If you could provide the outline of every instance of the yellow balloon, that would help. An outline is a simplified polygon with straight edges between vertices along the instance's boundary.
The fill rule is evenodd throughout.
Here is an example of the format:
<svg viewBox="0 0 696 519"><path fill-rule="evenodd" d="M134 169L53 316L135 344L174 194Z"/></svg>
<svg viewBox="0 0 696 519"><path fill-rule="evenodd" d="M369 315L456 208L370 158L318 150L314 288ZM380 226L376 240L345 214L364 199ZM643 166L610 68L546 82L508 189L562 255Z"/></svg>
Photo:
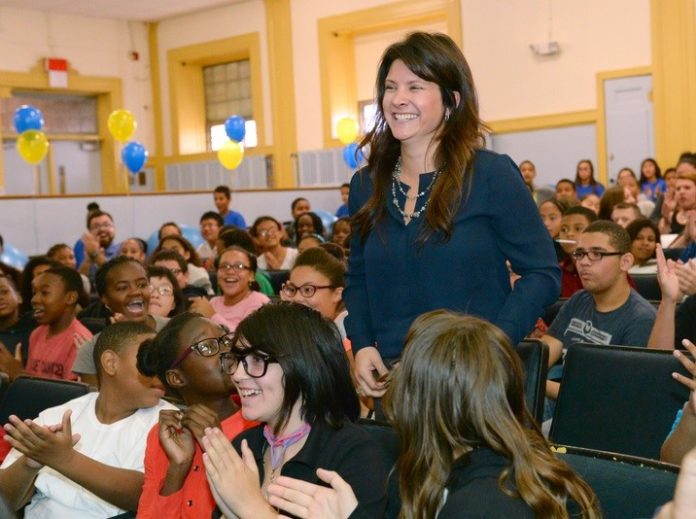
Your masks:
<svg viewBox="0 0 696 519"><path fill-rule="evenodd" d="M41 162L46 155L49 147L49 143L47 137L43 132L36 130L26 130L17 138L16 148L21 158L30 164L35 165Z"/></svg>
<svg viewBox="0 0 696 519"><path fill-rule="evenodd" d="M107 123L108 129L111 135L118 141L124 143L129 140L134 133L137 126L137 123L133 114L128 110L120 109L112 112L109 116Z"/></svg>
<svg viewBox="0 0 696 519"><path fill-rule="evenodd" d="M244 150L240 143L230 140L229 140L217 151L217 156L219 161L225 169L233 170L237 168L242 161L244 156Z"/></svg>
<svg viewBox="0 0 696 519"><path fill-rule="evenodd" d="M344 117L338 121L337 128L337 132L339 140L344 144L349 144L355 140L358 135L359 131L358 123L354 118L350 117Z"/></svg>

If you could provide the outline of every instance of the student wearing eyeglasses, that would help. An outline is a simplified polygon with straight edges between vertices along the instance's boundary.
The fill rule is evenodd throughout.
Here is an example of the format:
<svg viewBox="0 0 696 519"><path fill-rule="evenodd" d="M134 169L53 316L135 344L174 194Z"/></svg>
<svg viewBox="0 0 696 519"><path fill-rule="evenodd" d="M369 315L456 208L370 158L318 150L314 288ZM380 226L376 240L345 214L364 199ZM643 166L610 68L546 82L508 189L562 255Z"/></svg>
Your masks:
<svg viewBox="0 0 696 519"><path fill-rule="evenodd" d="M244 419L259 421L261 425L249 429L235 438L231 444L218 428L208 429L202 442L206 454L203 458L207 476L220 511L226 517L276 519L279 513L267 502L268 488L281 474L316 484L326 484L327 473L319 468L335 472L353 488L361 517L382 518L386 501L386 471L379 446L368 432L354 423L359 417L359 403L346 358L334 326L319 313L303 305L284 302L264 306L240 322L233 338L230 353L222 353L223 370L231 376L241 397L241 411Z"/></svg>
<svg viewBox="0 0 696 519"><path fill-rule="evenodd" d="M215 505L206 477L202 459L201 441L206 427L219 427L226 438L231 439L257 422L245 421L231 397L235 389L231 377L223 370L221 356L230 350L232 339L230 331L196 313L188 312L173 318L154 338L144 342L140 347L138 355L138 371L145 376L157 376L170 395L180 398L185 405L182 409L161 411L159 417L159 422L148 434L145 455L145 472L143 490L138 505L138 518L195 518L210 517Z"/></svg>
<svg viewBox="0 0 696 519"><path fill-rule="evenodd" d="M185 308L184 298L181 290L173 273L165 267L149 266L147 271L149 282L150 300L148 306L148 313L151 315L157 315L161 317L172 317L183 312Z"/></svg>
<svg viewBox="0 0 696 519"><path fill-rule="evenodd" d="M585 343L646 347L656 315L656 309L631 287L626 274L633 264L633 256L630 252L631 242L627 231L614 222L599 220L588 226L578 238L576 248L571 254L584 289L578 291L565 303L541 340L549 346L549 367L561 359L563 351L577 343ZM556 399L560 383L549 381L547 385L547 396Z"/></svg>
<svg viewBox="0 0 696 519"><path fill-rule="evenodd" d="M282 244L283 230L281 223L271 216L262 216L256 219L250 230L251 235L257 248L260 252L258 258L258 267L265 270L288 270L292 268L298 255L298 249L291 247L287 247Z"/></svg>
<svg viewBox="0 0 696 519"><path fill-rule="evenodd" d="M240 321L252 312L270 301L268 297L257 290L258 286L255 280L257 265L256 257L248 251L238 246L233 246L224 250L217 260L217 284L223 295L211 299L199 298L191 300L190 310L201 314L220 324L224 325L231 330L235 330Z"/></svg>

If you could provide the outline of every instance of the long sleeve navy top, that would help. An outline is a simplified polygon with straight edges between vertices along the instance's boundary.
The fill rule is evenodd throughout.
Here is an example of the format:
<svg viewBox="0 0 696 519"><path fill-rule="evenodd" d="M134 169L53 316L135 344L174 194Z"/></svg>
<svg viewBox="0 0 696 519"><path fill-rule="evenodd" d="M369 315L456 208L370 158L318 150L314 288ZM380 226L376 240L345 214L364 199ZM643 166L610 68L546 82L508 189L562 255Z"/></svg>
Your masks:
<svg viewBox="0 0 696 519"><path fill-rule="evenodd" d="M480 149L475 157L470 191L453 219L453 232L450 240L443 242L441 234L434 234L423 244L417 243L420 227L424 222L424 215L406 225L401 215L392 203L391 188L387 194L386 214L363 241L356 231L351 238L349 262L344 298L348 311L346 329L354 351L376 345L383 359L393 359L400 356L408 328L417 316L431 310L444 308L485 318L506 332L514 346L529 333L545 307L558 299L560 291L560 273L552 241L542 222L532 198L516 166L509 157ZM354 215L369 200L373 184L367 168L356 172L351 181L349 204L350 215ZM522 276L512 289L505 260L510 260L513 271ZM418 192L422 192L433 179L432 173L420 175ZM422 207L428 197L417 199L416 210ZM405 196L396 190L400 206L404 206Z"/></svg>

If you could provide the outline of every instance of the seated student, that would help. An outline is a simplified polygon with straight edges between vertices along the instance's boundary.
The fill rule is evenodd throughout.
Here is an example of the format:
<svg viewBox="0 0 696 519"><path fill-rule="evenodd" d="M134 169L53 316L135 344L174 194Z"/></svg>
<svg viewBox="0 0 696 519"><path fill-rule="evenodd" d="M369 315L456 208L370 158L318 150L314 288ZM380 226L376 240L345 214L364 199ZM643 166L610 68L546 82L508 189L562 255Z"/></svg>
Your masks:
<svg viewBox="0 0 696 519"><path fill-rule="evenodd" d="M29 336L37 325L31 312L19 313L21 298L12 279L0 271L0 372L5 373L12 380L23 371L28 356Z"/></svg>
<svg viewBox="0 0 696 519"><path fill-rule="evenodd" d="M334 326L317 312L305 306L291 303L267 304L243 320L235 332L231 351L221 355L224 372L230 374L241 396L242 416L263 423L237 436L231 445L218 428L207 429L203 442L206 472L220 511L227 517L278 517L265 498L269 485L280 476L290 476L312 483L321 483L315 472L319 466L336 472L354 488L359 508L367 518L383 517L386 499L386 475L379 446L366 431L353 423L359 417L359 401L353 385L347 360Z"/></svg>
<svg viewBox="0 0 696 519"><path fill-rule="evenodd" d="M335 221L332 230L330 241L340 246L345 250L349 249L349 244L352 231L349 216L339 218Z"/></svg>
<svg viewBox="0 0 696 519"><path fill-rule="evenodd" d="M46 254L47 257L69 268L77 269L76 259L72 248L68 245L64 243L59 243L50 247ZM80 274L83 282L84 289L87 294L91 294L91 283L88 277L83 274Z"/></svg>
<svg viewBox="0 0 696 519"><path fill-rule="evenodd" d="M635 346L647 346L656 313L654 307L630 286L626 274L633 264L628 233L617 224L599 219L587 227L578 238L577 247L572 255L584 289L576 293L565 303L541 340L549 346L549 367L561 359L563 351L576 343L584 342L597 344ZM558 382L548 381L547 386L547 396L557 398Z"/></svg>
<svg viewBox="0 0 696 519"><path fill-rule="evenodd" d="M345 285L344 276L346 271L345 258L342 262L324 249L318 247L309 249L300 255L290 273L288 281L282 285L280 296L283 301L289 301L305 305L316 310L335 323L345 344L347 340L344 323L347 313L342 297ZM350 351L350 345L348 341L346 349Z"/></svg>
<svg viewBox="0 0 696 519"><path fill-rule="evenodd" d="M161 241L163 238L174 235L179 236L183 236L181 229L177 223L173 222L164 222L160 227L158 231L158 241Z"/></svg>
<svg viewBox="0 0 696 519"><path fill-rule="evenodd" d="M304 233L299 240L297 249L299 254L300 254L309 249L312 248L318 247L326 242L324 238L320 235L312 233Z"/></svg>
<svg viewBox="0 0 696 519"><path fill-rule="evenodd" d="M141 262L141 263L145 261L147 252L147 244L141 238L129 238L121 242L119 249L119 256L126 256Z"/></svg>
<svg viewBox="0 0 696 519"><path fill-rule="evenodd" d="M209 291L200 286L195 286L189 283L189 274L188 272L189 266L181 254L174 250L162 250L154 253L150 259L150 265L167 268L175 277L178 285L181 290L187 307L188 307L190 298L201 297L207 297Z"/></svg>
<svg viewBox="0 0 696 519"><path fill-rule="evenodd" d="M576 175L575 182L577 195L580 199L590 193L594 193L601 197L605 190L603 185L594 179L594 168L592 162L586 158L578 162L576 170Z"/></svg>
<svg viewBox="0 0 696 519"><path fill-rule="evenodd" d="M203 287L208 295L213 295L212 287L209 276L208 270L201 265L201 261L196 250L190 242L182 236L171 235L162 239L153 252L153 257L157 253L163 250L172 250L177 252L187 261L188 284Z"/></svg>
<svg viewBox="0 0 696 519"><path fill-rule="evenodd" d="M218 241L216 246L218 251L223 251L230 247L238 246L246 250L251 254L255 254L256 248L252 236L245 230L234 228L229 228L219 233ZM276 295L269 275L265 270L257 269L255 276L255 280L259 286L259 291L264 294L270 297ZM211 281L216 288L217 282L216 276L212 276Z"/></svg>
<svg viewBox="0 0 696 519"><path fill-rule="evenodd" d="M141 263L124 256L118 256L101 266L96 275L96 289L105 312L103 316L107 330L109 325L119 321L141 322L145 324L154 332L160 331L168 321L167 318L148 314L148 309L150 298L149 284L145 268ZM94 363L93 356L94 346L99 334L80 347L72 370L79 375L83 381L93 385L97 383L97 367Z"/></svg>
<svg viewBox="0 0 696 519"><path fill-rule="evenodd" d="M76 518L111 517L136 508L143 484L143 464L146 433L156 424L160 410L174 408L160 398L165 394L158 380L141 376L136 369L136 354L142 340L153 335L153 331L141 323L116 323L101 334L94 350L94 362L99 368L100 389L40 413L37 419L23 421L13 415L5 428L7 441L14 447L3 463L0 472L0 486L15 510L31 499L24 512L24 518Z"/></svg>
<svg viewBox="0 0 696 519"><path fill-rule="evenodd" d="M34 279L34 294L31 301L34 310L33 316L39 326L30 334L26 373L32 375L47 378L74 380L78 377L71 371L77 352L76 341L83 341L92 337L92 333L75 318L76 306L80 304L86 306L87 297L79 273L75 270L61 265L48 269Z"/></svg>
<svg viewBox="0 0 696 519"><path fill-rule="evenodd" d="M558 200L563 202L570 206L578 205L579 201L577 195L575 183L571 180L566 178L563 178L556 183L555 190L555 195Z"/></svg>
<svg viewBox="0 0 696 519"><path fill-rule="evenodd" d="M538 206L539 212L545 227L553 240L557 258L559 262L566 258L567 256L558 240L560 232L563 212L568 208L566 203L554 197L544 201Z"/></svg>
<svg viewBox="0 0 696 519"><path fill-rule="evenodd" d="M258 254L257 260L259 268L266 270L290 270L294 264L298 254L297 249L283 246L281 242L282 232L282 226L276 219L270 216L261 216L255 220L249 232L254 239L257 246Z"/></svg>
<svg viewBox="0 0 696 519"><path fill-rule="evenodd" d="M642 217L639 207L634 203L624 202L616 205L614 207L611 214L611 220L625 228L633 221Z"/></svg>
<svg viewBox="0 0 696 519"><path fill-rule="evenodd" d="M399 517L452 519L456 518L601 517L598 501L591 488L565 463L555 458L525 405L522 365L505 334L490 323L474 317L438 310L419 316L409 329L401 361L394 370L384 400L386 414L399 437L400 453L394 477L398 479ZM356 510L355 487L340 474L331 473L322 465L317 474L331 489L280 476L268 488L270 504L289 514L313 510L319 513L301 516L326 519L344 519Z"/></svg>
<svg viewBox="0 0 696 519"><path fill-rule="evenodd" d="M300 197L293 200L291 204L291 212L292 220L288 222L284 222L285 236L287 243L283 243L284 245L295 244L297 238L295 224L296 219L302 214L311 211L310 203L306 198Z"/></svg>
<svg viewBox="0 0 696 519"><path fill-rule="evenodd" d="M210 270L218 252L215 248L220 228L224 226L224 220L217 212L208 211L203 214L200 219L200 231L204 241L195 251L203 263L206 270Z"/></svg>
<svg viewBox="0 0 696 519"><path fill-rule="evenodd" d="M45 256L32 256L25 265L20 277L20 289L21 301L20 312L24 312L33 311L31 303L33 292L33 281L37 276L50 268L60 266L60 263Z"/></svg>
<svg viewBox="0 0 696 519"><path fill-rule="evenodd" d="M656 224L647 218L639 218L630 223L626 228L631 240L631 253L633 254L635 263L629 272L630 274L651 273L656 273L656 262L655 257L656 247L660 242L660 233Z"/></svg>
<svg viewBox="0 0 696 519"><path fill-rule="evenodd" d="M119 246L115 239L116 231L112 215L101 210L98 205L94 204L93 210L88 209L86 222L87 230L75 244L74 251L79 271L88 276L92 281L98 267L118 254Z"/></svg>
<svg viewBox="0 0 696 519"><path fill-rule="evenodd" d="M159 266L147 266L147 273L149 282L150 300L148 306L148 314L166 318L170 318L181 313L185 310L185 303L183 294L174 275L169 269Z"/></svg>
<svg viewBox="0 0 696 519"><path fill-rule="evenodd" d="M588 226L597 219L594 212L582 206L572 206L565 210L562 216L558 242L566 256L560 261L560 265L562 273L561 286L561 297L566 298L570 297L579 290L582 290L582 284L576 268L575 262L572 255L577 246L577 239Z"/></svg>
<svg viewBox="0 0 696 519"><path fill-rule="evenodd" d="M599 214L600 204L600 197L594 193L590 193L582 198L580 205L587 208L591 210L596 214Z"/></svg>
<svg viewBox="0 0 696 519"><path fill-rule="evenodd" d="M267 296L256 290L258 286L255 281L256 263L256 257L248 251L238 246L234 246L223 251L218 260L217 271L217 284L223 295L214 297L210 300L199 298L192 301L190 309L234 331L241 320L252 312L270 301Z"/></svg>
<svg viewBox="0 0 696 519"><path fill-rule="evenodd" d="M335 214L336 218L343 218L349 216L348 203L349 196L350 190L350 183L343 183L340 187L340 192L342 204L337 210Z"/></svg>
<svg viewBox="0 0 696 519"><path fill-rule="evenodd" d="M256 423L245 421L231 397L235 390L231 377L221 369L220 355L228 351L233 337L227 330L195 313L188 312L173 318L155 338L142 343L138 356L138 369L145 376L157 376L169 393L180 398L186 406L181 410L167 410L160 413L159 423L148 434L145 456L145 480L138 508L138 519L179 517L209 518L216 506L206 479L203 465L201 441L206 427L219 427L229 440Z"/></svg>
<svg viewBox="0 0 696 519"><path fill-rule="evenodd" d="M229 207L231 200L231 190L226 185L220 185L215 188L213 193L215 205L220 215L223 219L223 223L220 227L224 225L231 225L241 229L246 229L247 226L244 218L240 213L230 209Z"/></svg>
<svg viewBox="0 0 696 519"><path fill-rule="evenodd" d="M299 244L299 240L306 234L315 234L323 237L324 233L324 227L321 218L315 213L310 211L303 213L297 217L294 224L295 232L295 240L296 244Z"/></svg>

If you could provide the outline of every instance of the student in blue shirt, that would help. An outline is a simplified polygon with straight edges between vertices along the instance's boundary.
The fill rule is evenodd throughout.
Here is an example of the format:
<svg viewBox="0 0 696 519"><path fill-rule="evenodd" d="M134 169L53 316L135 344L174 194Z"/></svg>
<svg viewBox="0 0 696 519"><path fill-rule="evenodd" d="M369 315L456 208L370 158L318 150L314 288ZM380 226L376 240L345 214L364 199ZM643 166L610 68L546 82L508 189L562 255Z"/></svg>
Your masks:
<svg viewBox="0 0 696 519"><path fill-rule="evenodd" d="M228 186L221 185L214 188L214 202L217 209L224 221L224 225L232 225L245 231L247 227L244 217L240 213L230 209L229 207L231 199L231 191Z"/></svg>
<svg viewBox="0 0 696 519"><path fill-rule="evenodd" d="M600 197L601 197L605 190L604 186L595 179L593 163L589 159L584 159L579 161L577 165L575 182L577 195L579 200L592 193Z"/></svg>
<svg viewBox="0 0 696 519"><path fill-rule="evenodd" d="M647 158L642 161L640 170L641 174L640 178L641 192L650 200L654 202L658 196L666 192L666 183L662 177L661 170L654 158Z"/></svg>

